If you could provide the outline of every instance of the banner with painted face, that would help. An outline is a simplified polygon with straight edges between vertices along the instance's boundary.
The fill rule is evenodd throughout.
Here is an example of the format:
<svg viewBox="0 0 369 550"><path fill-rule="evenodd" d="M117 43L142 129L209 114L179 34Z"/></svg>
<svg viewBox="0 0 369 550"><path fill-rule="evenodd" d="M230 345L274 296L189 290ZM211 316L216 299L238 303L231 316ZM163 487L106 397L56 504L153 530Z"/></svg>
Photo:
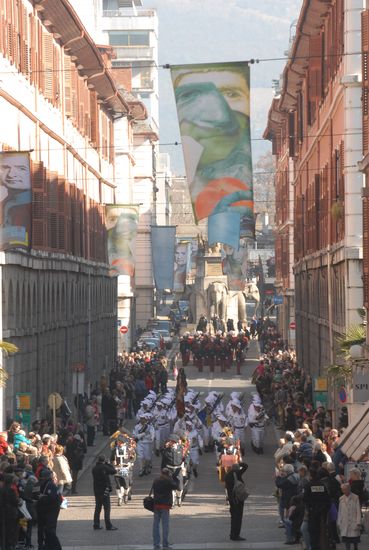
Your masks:
<svg viewBox="0 0 369 550"><path fill-rule="evenodd" d="M196 221L215 215L221 215L224 236L221 242L230 241L226 234L229 224L226 219L236 212L240 214L241 235L254 237L254 229L252 167L250 132L250 72L247 62L171 66L171 72L175 95L187 176L194 213Z"/></svg>
<svg viewBox="0 0 369 550"><path fill-rule="evenodd" d="M29 153L23 152L0 152L0 250L8 250L16 248L28 249L30 245L31 217L32 210L31 206L32 202L31 187L30 164Z"/></svg>
<svg viewBox="0 0 369 550"><path fill-rule="evenodd" d="M226 244L222 248L221 252L222 260L222 266L223 274L227 275L229 291L241 291L245 290L247 274L247 249L244 243L241 241L238 249Z"/></svg>
<svg viewBox="0 0 369 550"><path fill-rule="evenodd" d="M153 270L155 285L158 290L173 289L174 277L175 242L176 226L151 226L152 253Z"/></svg>
<svg viewBox="0 0 369 550"><path fill-rule="evenodd" d="M136 205L126 205L112 204L106 206L106 210L105 223L107 231L107 237L108 255L111 275L125 275L129 276L133 279L135 272L135 259L136 241L139 217L139 207Z"/></svg>
<svg viewBox="0 0 369 550"><path fill-rule="evenodd" d="M176 292L183 292L186 282L188 272L191 268L191 246L190 242L178 240L176 246L175 251L174 274L174 279L173 290Z"/></svg>

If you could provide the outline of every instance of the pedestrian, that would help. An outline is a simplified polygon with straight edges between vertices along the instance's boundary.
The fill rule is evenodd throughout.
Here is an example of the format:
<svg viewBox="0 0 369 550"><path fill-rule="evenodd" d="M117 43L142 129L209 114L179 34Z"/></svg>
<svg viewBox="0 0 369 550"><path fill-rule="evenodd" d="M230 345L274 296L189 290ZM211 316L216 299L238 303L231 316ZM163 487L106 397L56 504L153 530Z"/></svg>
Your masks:
<svg viewBox="0 0 369 550"><path fill-rule="evenodd" d="M44 468L40 473L40 496L37 502L38 539L38 547L47 550L61 550L61 546L58 538L56 534L57 522L60 510L60 505L62 501L61 495L58 492L57 487L52 478L53 474L51 470Z"/></svg>
<svg viewBox="0 0 369 550"><path fill-rule="evenodd" d="M75 434L75 435L69 438L66 444L66 455L70 467L72 478L72 483L71 494L74 495L78 494L76 489L77 487L78 472L83 469L84 449L83 442L81 437L79 434Z"/></svg>
<svg viewBox="0 0 369 550"><path fill-rule="evenodd" d="M169 469L163 468L159 477L154 480L152 490L154 501L153 539L154 549L159 550L161 547L160 522L162 526L162 534L163 550L167 550L171 548L168 540L169 532L169 521L170 509L173 504L173 491L178 489L178 481L171 476Z"/></svg>
<svg viewBox="0 0 369 550"><path fill-rule="evenodd" d="M55 453L52 462L52 467L55 474L57 480L57 484L59 493L63 495L66 492L70 493L72 481L72 477L69 464L67 459L64 453L64 449L62 445L57 445L55 449Z"/></svg>
<svg viewBox="0 0 369 550"><path fill-rule="evenodd" d="M358 550L358 545L360 541L361 519L361 510L358 496L351 492L351 487L349 483L343 483L341 487L343 494L339 500L339 505L337 522L343 542L345 543L346 550L350 550L352 543L354 550Z"/></svg>
<svg viewBox="0 0 369 550"><path fill-rule="evenodd" d="M225 486L230 509L231 520L230 539L234 541L242 541L247 540L240 536L243 516L244 502L236 499L233 491L236 480L243 482L242 476L249 466L245 462L240 462L237 464L233 464L229 472L225 476Z"/></svg>
<svg viewBox="0 0 369 550"><path fill-rule="evenodd" d="M114 475L116 471L114 466L108 463L103 455L100 455L97 460L96 464L92 470L94 495L95 497L95 507L93 529L98 530L103 529L100 525L100 517L101 509L104 508L104 517L106 530L110 531L117 530L117 527L113 526L110 519L110 509L111 511L110 495L112 489L109 475Z"/></svg>
<svg viewBox="0 0 369 550"><path fill-rule="evenodd" d="M96 422L95 409L92 403L92 400L88 400L84 413L85 420L87 431L87 446L93 446L95 437L96 427Z"/></svg>

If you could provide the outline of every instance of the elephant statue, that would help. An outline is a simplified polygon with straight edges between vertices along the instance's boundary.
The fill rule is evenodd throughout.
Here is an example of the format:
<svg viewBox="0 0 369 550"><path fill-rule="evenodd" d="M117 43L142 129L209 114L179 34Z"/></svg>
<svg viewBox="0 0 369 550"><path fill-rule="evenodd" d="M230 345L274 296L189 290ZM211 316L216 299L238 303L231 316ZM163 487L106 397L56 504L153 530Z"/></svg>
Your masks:
<svg viewBox="0 0 369 550"><path fill-rule="evenodd" d="M251 299L251 300L255 301L255 306L254 315L256 315L259 309L260 303L260 294L259 289L255 283L251 282L247 282L245 285L245 289L242 294L243 294L244 298L244 311L246 311L246 301ZM239 299L239 303L238 301L239 309L239 314L240 312L240 296ZM246 315L242 318L246 319Z"/></svg>
<svg viewBox="0 0 369 550"><path fill-rule="evenodd" d="M207 308L205 295L203 291L197 290L194 285L186 285L184 294L183 299L187 300L189 304L188 309L188 322L191 324L196 323L197 315L197 311L199 310L205 313Z"/></svg>
<svg viewBox="0 0 369 550"><path fill-rule="evenodd" d="M218 281L210 283L206 291L207 295L208 317L211 318L217 315L221 319L225 320L227 315L228 297L228 289L225 283Z"/></svg>

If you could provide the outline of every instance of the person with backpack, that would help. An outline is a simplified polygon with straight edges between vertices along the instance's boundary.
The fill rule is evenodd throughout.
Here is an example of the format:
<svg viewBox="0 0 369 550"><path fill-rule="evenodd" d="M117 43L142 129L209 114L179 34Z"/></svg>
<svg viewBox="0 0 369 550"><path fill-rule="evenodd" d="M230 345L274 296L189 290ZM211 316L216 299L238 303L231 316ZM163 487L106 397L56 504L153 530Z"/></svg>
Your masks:
<svg viewBox="0 0 369 550"><path fill-rule="evenodd" d="M237 541L243 541L247 539L240 536L243 516L244 502L248 496L244 484L242 477L248 467L247 463L241 462L237 464L233 464L229 472L225 476L225 486L230 509L231 521L230 540Z"/></svg>

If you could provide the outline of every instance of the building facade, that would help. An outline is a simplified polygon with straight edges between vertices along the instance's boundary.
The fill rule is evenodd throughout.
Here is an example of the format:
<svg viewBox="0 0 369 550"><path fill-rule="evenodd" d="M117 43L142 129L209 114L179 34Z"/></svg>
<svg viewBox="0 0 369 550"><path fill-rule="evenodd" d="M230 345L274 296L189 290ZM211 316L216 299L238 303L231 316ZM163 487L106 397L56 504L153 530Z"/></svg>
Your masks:
<svg viewBox="0 0 369 550"><path fill-rule="evenodd" d="M154 315L155 293L153 279L151 249L151 225L161 223L159 217L168 207L161 203L167 195L166 184L168 177L160 177L160 172L157 168L160 156L158 143L159 137L158 62L158 20L155 10L143 8L142 0L95 0L89 5L83 0L71 0L95 41L100 44L108 45L113 54L110 59L113 76L120 90L129 103L135 100L137 115L131 116L128 121L122 119L115 127L115 141L123 146L116 149L116 163L117 203L139 205L140 213L136 252L136 273L133 287L128 277L120 276L118 280L118 323L127 327L129 331L125 335L118 334L119 350L130 348L135 338L136 325L145 326L148 319Z"/></svg>
<svg viewBox="0 0 369 550"><path fill-rule="evenodd" d="M362 278L362 193L363 178L358 168L358 162L362 157L361 45L360 38L362 0L335 0L330 3L304 0L288 62L283 73L280 97L274 101L269 114L269 130L277 160L277 185L283 188L286 201L277 201L279 224L278 278L284 285L283 268L286 276L290 275L291 248L290 234L284 235L290 220L294 222L294 260L296 327L296 343L300 364L315 377L324 376L326 367L335 363L338 337L350 326L361 321L357 311L363 305ZM291 182L293 182L294 195L291 203ZM287 205L293 208L293 215L286 211Z"/></svg>
<svg viewBox="0 0 369 550"><path fill-rule="evenodd" d="M281 130L288 127L290 116L292 121L294 115L279 110L280 95L273 100L268 117L268 124L263 138L272 140L273 146L273 152L276 156L275 194L276 198L275 241L275 280L274 284L276 293L274 298L278 327L285 341L291 346L295 346L295 309L294 305L295 299L294 288L295 284L293 271L294 257L294 180L295 153L293 146L295 140L289 139L289 132L285 132L282 140Z"/></svg>
<svg viewBox="0 0 369 550"><path fill-rule="evenodd" d="M84 381L82 392L98 382L103 372L114 364L116 351L116 279L109 276L103 204L115 202L114 167L114 120L128 115L129 107L118 91L100 54L67 0L0 0L0 145L2 151L26 151L30 155L32 201L31 206L32 224L29 250L15 248L0 252L2 298L1 337L17 345L19 353L3 361L9 375L5 395L5 409L8 417L14 417L14 398L18 392L31 393L32 416L46 414L47 396L52 392L61 392L71 400L76 391L73 387L73 371L82 368Z"/></svg>

